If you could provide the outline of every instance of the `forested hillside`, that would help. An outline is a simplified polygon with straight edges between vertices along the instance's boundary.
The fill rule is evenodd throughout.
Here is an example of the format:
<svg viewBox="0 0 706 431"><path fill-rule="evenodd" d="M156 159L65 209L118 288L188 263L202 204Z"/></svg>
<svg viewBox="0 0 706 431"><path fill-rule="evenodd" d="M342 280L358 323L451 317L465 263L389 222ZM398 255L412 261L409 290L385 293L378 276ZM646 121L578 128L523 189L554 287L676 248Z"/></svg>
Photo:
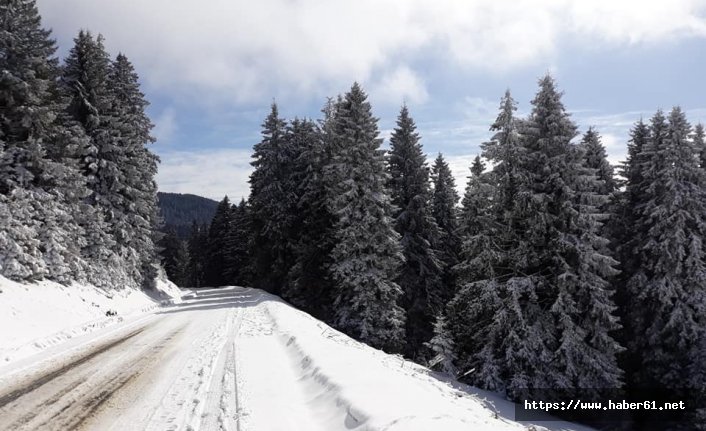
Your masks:
<svg viewBox="0 0 706 431"><path fill-rule="evenodd" d="M195 222L199 225L208 224L214 216L218 202L207 198L191 194L158 192L157 195L160 214L163 220L164 226L163 230L173 230L180 238L185 239L188 235L192 224Z"/></svg>

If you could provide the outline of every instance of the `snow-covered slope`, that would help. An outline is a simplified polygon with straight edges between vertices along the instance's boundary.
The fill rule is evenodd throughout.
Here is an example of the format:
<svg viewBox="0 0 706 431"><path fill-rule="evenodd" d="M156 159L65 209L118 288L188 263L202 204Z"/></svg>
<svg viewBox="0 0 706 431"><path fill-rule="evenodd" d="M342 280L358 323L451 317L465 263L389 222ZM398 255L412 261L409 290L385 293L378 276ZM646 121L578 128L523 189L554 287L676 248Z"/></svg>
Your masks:
<svg viewBox="0 0 706 431"><path fill-rule="evenodd" d="M253 326L260 328L261 333L270 330L279 343L280 349L263 347L272 342L261 336L259 342L240 339L240 369L256 368L265 364L275 355L286 356L307 408L317 416L317 420L324 430L344 429L400 431L442 430L447 431L488 430L525 430L529 424L521 424L510 420L514 415L514 405L494 395L447 379L423 367L394 355L389 355L358 342L306 314L296 310L277 298L261 292L262 298L260 306L261 314ZM540 424L550 429L589 429L558 421ZM268 421L264 410L258 419ZM534 429L543 429L537 423ZM262 355L266 350L272 355ZM284 399L283 408L288 404Z"/></svg>
<svg viewBox="0 0 706 431"><path fill-rule="evenodd" d="M158 279L156 291L150 296L144 292L133 289L126 289L108 292L93 286L76 284L67 287L50 281L44 281L31 284L19 284L0 276L0 358L0 366L28 356L69 339L87 334L102 328L113 326L135 318L154 309L160 305L179 301L182 293L172 282Z"/></svg>

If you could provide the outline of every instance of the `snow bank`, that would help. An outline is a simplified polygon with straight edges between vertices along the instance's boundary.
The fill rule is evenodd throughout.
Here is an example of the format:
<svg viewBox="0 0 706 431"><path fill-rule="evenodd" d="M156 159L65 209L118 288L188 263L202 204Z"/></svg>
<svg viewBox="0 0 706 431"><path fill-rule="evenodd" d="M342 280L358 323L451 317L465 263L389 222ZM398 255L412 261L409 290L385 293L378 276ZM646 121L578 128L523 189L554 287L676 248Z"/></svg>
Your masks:
<svg viewBox="0 0 706 431"><path fill-rule="evenodd" d="M267 313L274 322L276 332L281 338L295 367L299 370L301 381L307 385L313 409L331 412L331 406L338 410L338 414L329 415L329 429L339 429L343 423L346 429L400 431L442 430L446 431L551 429L560 430L589 430L590 428L559 421L536 424L514 422L514 404L491 394L445 378L421 366L395 355L390 355L358 342L270 295L264 303Z"/></svg>
<svg viewBox="0 0 706 431"><path fill-rule="evenodd" d="M108 292L90 285L74 284L68 287L48 280L27 285L17 283L0 276L0 328L0 366L6 365L73 338L122 322L126 319L133 319L160 306L181 301L181 291L171 282L164 280L158 280L156 289L148 295L146 292L130 289Z"/></svg>

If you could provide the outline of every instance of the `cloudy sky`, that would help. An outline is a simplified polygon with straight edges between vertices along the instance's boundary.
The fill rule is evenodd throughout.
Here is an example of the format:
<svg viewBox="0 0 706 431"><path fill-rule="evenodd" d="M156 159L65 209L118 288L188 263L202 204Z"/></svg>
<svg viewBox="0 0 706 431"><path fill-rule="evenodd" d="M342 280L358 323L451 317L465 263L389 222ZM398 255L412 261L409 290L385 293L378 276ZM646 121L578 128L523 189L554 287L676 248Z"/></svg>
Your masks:
<svg viewBox="0 0 706 431"><path fill-rule="evenodd" d="M80 28L103 34L111 54L125 53L136 66L151 105L149 110L158 140L153 149L162 159L158 180L161 190L235 199L248 196L250 149L259 140L260 126L274 99L285 117L317 117L326 97L345 92L357 80L368 92L383 135L388 137L401 104L406 101L417 123L425 149L431 156L442 151L449 159L459 182L465 182L468 165L485 139L505 88L510 88L522 114L527 114L540 76L552 72L565 94L564 102L583 132L590 126L598 127L613 163L624 158L628 130L641 117L649 118L658 109L681 105L693 123L706 121L706 0L464 0L203 0L38 0L45 26L52 28L63 58Z"/></svg>

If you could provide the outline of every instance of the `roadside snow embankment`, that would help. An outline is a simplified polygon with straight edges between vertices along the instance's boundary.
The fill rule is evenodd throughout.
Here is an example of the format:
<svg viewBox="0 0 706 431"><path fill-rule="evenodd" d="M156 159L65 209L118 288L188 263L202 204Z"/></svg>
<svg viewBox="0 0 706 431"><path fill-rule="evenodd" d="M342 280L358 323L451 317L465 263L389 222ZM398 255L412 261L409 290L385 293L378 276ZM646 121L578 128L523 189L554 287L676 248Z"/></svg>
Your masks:
<svg viewBox="0 0 706 431"><path fill-rule="evenodd" d="M181 291L171 282L159 280L155 291L149 295L145 292L133 289L125 289L108 292L95 286L75 284L68 286L49 281L26 284L17 283L0 276L0 325L3 329L0 333L0 367L29 356L70 339L82 336L91 332L137 318L163 304L178 302L181 297Z"/></svg>
<svg viewBox="0 0 706 431"><path fill-rule="evenodd" d="M306 391L309 395L311 408L327 417L328 429L383 430L391 431L398 430L411 431L437 429L447 431L464 430L522 430L526 427L498 415L480 398L460 390L437 378L427 369L394 355L389 355L358 342L273 297L266 303L266 312L273 321L276 334L280 337Z"/></svg>

